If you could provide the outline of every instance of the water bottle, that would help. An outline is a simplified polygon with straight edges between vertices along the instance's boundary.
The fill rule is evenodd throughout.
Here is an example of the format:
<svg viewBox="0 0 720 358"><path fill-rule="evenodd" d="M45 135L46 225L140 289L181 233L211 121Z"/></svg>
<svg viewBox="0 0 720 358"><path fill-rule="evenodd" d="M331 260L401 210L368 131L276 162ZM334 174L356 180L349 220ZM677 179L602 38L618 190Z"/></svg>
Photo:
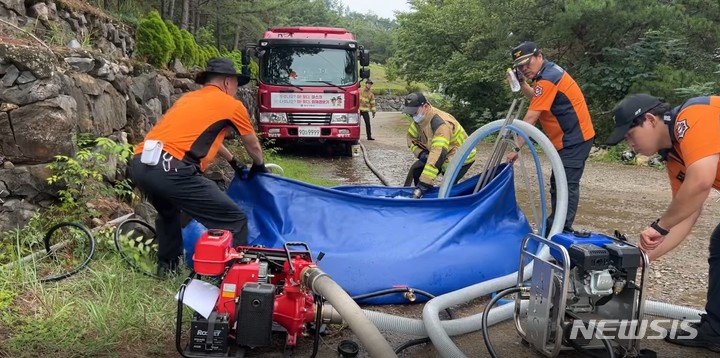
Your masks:
<svg viewBox="0 0 720 358"><path fill-rule="evenodd" d="M510 84L512 92L516 92L520 91L521 87L519 82L516 76L514 71L511 70L513 69L508 68L508 72L510 76Z"/></svg>

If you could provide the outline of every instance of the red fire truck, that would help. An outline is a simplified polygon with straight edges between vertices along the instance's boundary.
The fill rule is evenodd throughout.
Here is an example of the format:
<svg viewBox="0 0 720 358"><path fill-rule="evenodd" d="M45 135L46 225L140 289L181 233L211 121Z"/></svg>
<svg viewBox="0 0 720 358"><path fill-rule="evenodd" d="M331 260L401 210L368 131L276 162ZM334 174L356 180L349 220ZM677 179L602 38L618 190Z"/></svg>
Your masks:
<svg viewBox="0 0 720 358"><path fill-rule="evenodd" d="M345 155L352 155L352 146L358 142L360 136L359 105L359 81L369 77L369 52L358 45L353 34L342 28L316 27L277 27L267 30L257 45L250 46L245 49L244 64L248 64L252 51L258 59L259 71L257 80L258 88L258 129L262 136L274 139L276 144L282 145L293 142L320 142L329 145L339 144ZM249 66L243 66L243 71L249 75Z"/></svg>

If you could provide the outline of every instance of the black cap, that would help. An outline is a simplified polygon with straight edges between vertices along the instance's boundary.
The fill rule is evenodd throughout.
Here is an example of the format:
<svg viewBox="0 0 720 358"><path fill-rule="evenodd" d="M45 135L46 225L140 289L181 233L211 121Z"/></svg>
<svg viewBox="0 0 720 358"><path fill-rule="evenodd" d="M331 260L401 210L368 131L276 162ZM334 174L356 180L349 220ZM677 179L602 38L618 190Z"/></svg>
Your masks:
<svg viewBox="0 0 720 358"><path fill-rule="evenodd" d="M374 82L372 80L368 79L366 80L366 84L373 84Z"/></svg>
<svg viewBox="0 0 720 358"><path fill-rule="evenodd" d="M539 49L535 43L528 41L526 41L515 47L511 52L513 61L513 67L519 66L528 62L532 56L538 53Z"/></svg>
<svg viewBox="0 0 720 358"><path fill-rule="evenodd" d="M404 108L402 112L409 115L414 115L417 111L419 107L427 103L425 96L420 92L414 92L406 96L404 103Z"/></svg>
<svg viewBox="0 0 720 358"><path fill-rule="evenodd" d="M238 74L236 70L234 64L230 59L226 58L213 58L208 61L207 66L205 71L201 72L196 75L195 82L199 84L204 84L207 78L207 74L219 74L232 76L236 76L238 79L238 86L244 85L248 83L250 79L249 77L239 73Z"/></svg>
<svg viewBox="0 0 720 358"><path fill-rule="evenodd" d="M613 119L615 123L615 128L609 137L606 143L609 145L614 145L622 141L635 119L643 115L663 103L659 98L646 94L635 94L624 98L616 107L613 112Z"/></svg>
<svg viewBox="0 0 720 358"><path fill-rule="evenodd" d="M351 358L353 357L357 357L359 352L359 345L355 342L351 340L342 340L338 345L337 349L341 356L342 357L347 357Z"/></svg>

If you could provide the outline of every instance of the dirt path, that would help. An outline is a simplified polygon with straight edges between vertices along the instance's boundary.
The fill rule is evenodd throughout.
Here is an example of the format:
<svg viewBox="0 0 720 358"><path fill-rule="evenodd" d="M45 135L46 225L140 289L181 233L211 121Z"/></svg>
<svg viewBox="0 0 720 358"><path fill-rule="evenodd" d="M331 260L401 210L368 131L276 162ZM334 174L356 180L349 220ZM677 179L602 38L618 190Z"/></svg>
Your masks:
<svg viewBox="0 0 720 358"><path fill-rule="evenodd" d="M665 172L657 169L594 161L589 161L581 185L581 203L575 225L577 229L609 234L619 229L633 241L647 224L662 214L670 199L670 193ZM703 309L705 300L707 281L707 253L708 237L717 222L716 212L720 209L717 193L713 192L691 236L673 252L654 263L650 270L649 299ZM362 140L374 165L395 185L401 185L414 158L406 147L404 136L408 123L399 113L379 113L372 123L375 141ZM537 357L535 353L522 345L513 325L509 320L491 328L491 338L500 357ZM348 183L382 185L365 166L361 157L336 161L330 174ZM644 340L641 347L655 350L660 357L685 355L689 354L700 357L714 356L708 351L700 349L681 348L658 340ZM455 343L469 356L476 357L488 356L481 334L477 332L454 338ZM352 332L345 330L325 337L319 356L328 357L337 356L335 349L340 339L352 337ZM368 307L367 308L415 318L421 318L422 310L420 305L402 306ZM431 344L406 349L401 356L409 357L434 357L439 356ZM463 316L481 312L486 302L479 300L462 307L460 311ZM491 150L491 144L480 144L477 163L483 163ZM522 181L516 179L519 200L523 208L526 201ZM389 340L396 346L408 338L388 333ZM545 182L549 180L550 167L544 160L543 167ZM572 357L581 356L573 352L566 352L560 356ZM534 169L527 160L527 170ZM481 166L476 164L474 170L478 171Z"/></svg>

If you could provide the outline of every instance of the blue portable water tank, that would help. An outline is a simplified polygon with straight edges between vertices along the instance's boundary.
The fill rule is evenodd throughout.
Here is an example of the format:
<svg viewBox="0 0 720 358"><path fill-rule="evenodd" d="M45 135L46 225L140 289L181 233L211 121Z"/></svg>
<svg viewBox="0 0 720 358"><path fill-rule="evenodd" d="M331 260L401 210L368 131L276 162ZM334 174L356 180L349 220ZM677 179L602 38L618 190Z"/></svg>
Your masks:
<svg viewBox="0 0 720 358"><path fill-rule="evenodd" d="M613 242L612 238L606 235L594 233L586 233L577 232L573 233L562 233L554 235L550 240L568 249L572 244L593 244L601 248L605 245ZM550 249L550 253L558 262L562 262L562 257L559 251L551 247Z"/></svg>
<svg viewBox="0 0 720 358"><path fill-rule="evenodd" d="M200 237L207 231L206 227L195 220L191 220L182 230L183 244L185 255L185 260L186 264L189 268L193 269L193 259L192 259L195 249L196 244Z"/></svg>

